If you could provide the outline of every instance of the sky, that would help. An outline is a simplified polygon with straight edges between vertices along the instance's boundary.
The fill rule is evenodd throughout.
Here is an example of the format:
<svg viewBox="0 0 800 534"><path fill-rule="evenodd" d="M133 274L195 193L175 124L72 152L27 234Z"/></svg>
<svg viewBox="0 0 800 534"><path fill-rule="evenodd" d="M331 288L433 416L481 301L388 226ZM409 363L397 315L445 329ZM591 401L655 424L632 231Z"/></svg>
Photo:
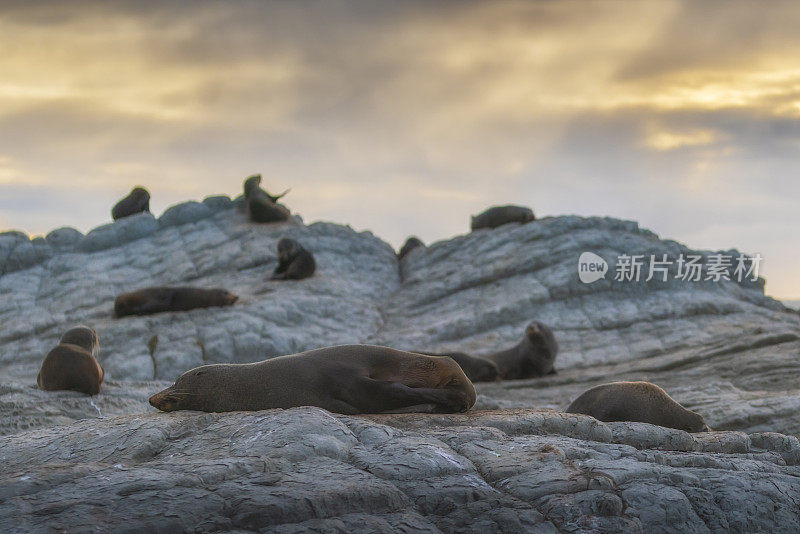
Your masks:
<svg viewBox="0 0 800 534"><path fill-rule="evenodd" d="M265 189L275 192L292 189L283 201L307 221L328 220L370 230L397 247L411 234L431 242L469 231L469 217L491 205L512 203L532 206L538 217L571 214L621 217L695 248L760 253L768 295L799 300L800 228L800 4L745 2L306 2L5 2L0 6L0 227L40 235L63 225L85 231L110 221L110 207L136 185L148 187L156 216L171 204L215 194L239 195L246 176L261 172Z"/></svg>

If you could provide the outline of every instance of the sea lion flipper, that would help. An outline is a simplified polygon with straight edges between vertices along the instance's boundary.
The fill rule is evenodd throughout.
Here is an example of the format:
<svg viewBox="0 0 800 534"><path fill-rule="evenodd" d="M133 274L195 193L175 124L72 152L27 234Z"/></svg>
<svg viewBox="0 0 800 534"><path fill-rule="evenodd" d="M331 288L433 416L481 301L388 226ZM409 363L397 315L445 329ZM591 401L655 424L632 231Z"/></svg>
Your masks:
<svg viewBox="0 0 800 534"><path fill-rule="evenodd" d="M396 410L411 406L427 404L434 404L440 407L445 411L462 411L462 406L455 406L448 390L432 388L412 388L400 382L383 380L377 380L362 376L357 378L351 392L355 394L353 405L357 407L367 407L375 412L384 412ZM367 409L361 408L365 413Z"/></svg>
<svg viewBox="0 0 800 534"><path fill-rule="evenodd" d="M279 194L274 196L267 193L267 195L272 201L274 203L281 198L291 191L291 188L289 188L283 192Z"/></svg>

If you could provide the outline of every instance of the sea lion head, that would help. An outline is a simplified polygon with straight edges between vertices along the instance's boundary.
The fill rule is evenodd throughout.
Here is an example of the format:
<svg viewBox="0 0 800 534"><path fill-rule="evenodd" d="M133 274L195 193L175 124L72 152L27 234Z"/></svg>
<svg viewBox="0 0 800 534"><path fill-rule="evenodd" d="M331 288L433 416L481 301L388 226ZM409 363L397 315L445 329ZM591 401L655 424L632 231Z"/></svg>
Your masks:
<svg viewBox="0 0 800 534"><path fill-rule="evenodd" d="M248 177L243 184L244 194L245 198L249 198L252 194L254 192L259 189L262 178L260 174L259 174Z"/></svg>
<svg viewBox="0 0 800 534"><path fill-rule="evenodd" d="M148 191L144 187L140 186L135 186L132 190L129 196L138 200L145 201L149 201L150 195Z"/></svg>
<svg viewBox="0 0 800 534"><path fill-rule="evenodd" d="M299 247L299 243L293 239L287 238L282 238L278 243L277 248L279 260L281 262L290 260L294 256L297 254Z"/></svg>
<svg viewBox="0 0 800 534"><path fill-rule="evenodd" d="M535 220L535 216L532 210L528 209L526 209L526 210L523 214L522 218L522 222L525 223L530 222Z"/></svg>
<svg viewBox="0 0 800 534"><path fill-rule="evenodd" d="M115 298L114 307L114 317L122 317L126 315L130 315L136 309L143 304L146 300L142 293L138 292L128 293L119 295Z"/></svg>
<svg viewBox="0 0 800 534"><path fill-rule="evenodd" d="M424 387L445 390L447 400L437 405L436 412L465 412L474 406L477 398L476 392L472 383L455 360L447 356L438 356L420 355L419 359L415 360L410 367L405 370L406 384L412 387Z"/></svg>
<svg viewBox="0 0 800 534"><path fill-rule="evenodd" d="M709 432L713 431L706 423L703 417L699 414L693 411L686 409L686 412L684 416L684 423L681 429L690 433Z"/></svg>
<svg viewBox="0 0 800 534"><path fill-rule="evenodd" d="M232 305L239 299L238 295L233 294L228 291L223 289L218 288L216 289L212 289L207 292L209 299L210 300L215 303L221 303L218 305Z"/></svg>
<svg viewBox="0 0 800 534"><path fill-rule="evenodd" d="M555 374L554 363L559 349L558 344L550 328L541 322L533 321L526 328L523 340L519 345L524 357L520 362L519 376L530 377L539 377L548 374Z"/></svg>
<svg viewBox="0 0 800 534"><path fill-rule="evenodd" d="M78 346L86 350L91 353L99 346L99 339L95 330L85 325L80 325L70 329L62 335L59 341L59 344L69 344Z"/></svg>
<svg viewBox="0 0 800 534"><path fill-rule="evenodd" d="M155 394L149 398L149 403L159 410L166 412L181 410L215 411L208 406L208 402L220 396L220 380L219 373L215 372L219 365L205 365L185 372L179 377L173 385Z"/></svg>

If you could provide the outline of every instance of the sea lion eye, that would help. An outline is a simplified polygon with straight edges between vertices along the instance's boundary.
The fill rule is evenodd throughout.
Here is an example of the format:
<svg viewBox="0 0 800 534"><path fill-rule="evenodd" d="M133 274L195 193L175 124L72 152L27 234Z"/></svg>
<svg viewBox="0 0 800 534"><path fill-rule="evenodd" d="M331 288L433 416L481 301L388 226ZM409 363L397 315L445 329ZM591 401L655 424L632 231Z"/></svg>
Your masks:
<svg viewBox="0 0 800 534"><path fill-rule="evenodd" d="M458 378L453 378L448 382L447 386L455 386L459 385L459 381Z"/></svg>

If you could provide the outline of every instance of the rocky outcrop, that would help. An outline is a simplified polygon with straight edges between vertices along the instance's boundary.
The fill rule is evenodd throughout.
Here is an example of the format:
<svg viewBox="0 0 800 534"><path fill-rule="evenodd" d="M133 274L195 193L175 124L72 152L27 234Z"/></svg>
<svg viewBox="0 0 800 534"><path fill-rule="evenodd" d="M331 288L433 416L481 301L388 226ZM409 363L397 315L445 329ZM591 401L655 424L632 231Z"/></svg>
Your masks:
<svg viewBox="0 0 800 534"><path fill-rule="evenodd" d="M701 254L625 221L606 218L559 217L475 232L411 251L399 264L392 248L372 234L329 223L304 224L297 216L285 224L248 224L238 202L223 196L171 207L158 220L145 212L83 234L67 227L30 241L23 233L0 233L0 523L12 530L85 529L191 530L462 531L797 531L800 496L800 385L800 315L763 295L763 282L614 282L611 275L588 286L577 279L577 257L588 250L612 261L620 254ZM203 363L252 361L338 343L377 343L407 349L487 353L516 343L528 321L537 319L551 326L559 340L558 374L539 379L477 385L479 399L474 411L461 415L393 415L345 417L310 408L234 414L156 413L146 400L182 372ZM701 436L632 422L604 424L587 417L560 413L583 389L612 380L651 380L720 431ZM42 392L34 386L40 363L65 329L82 322L98 330L106 381L99 396ZM149 285L221 286L241 297L234 307L113 319L111 313L115 295ZM275 246L283 236L297 240L317 257L317 274L301 283L268 280L277 263Z"/></svg>

